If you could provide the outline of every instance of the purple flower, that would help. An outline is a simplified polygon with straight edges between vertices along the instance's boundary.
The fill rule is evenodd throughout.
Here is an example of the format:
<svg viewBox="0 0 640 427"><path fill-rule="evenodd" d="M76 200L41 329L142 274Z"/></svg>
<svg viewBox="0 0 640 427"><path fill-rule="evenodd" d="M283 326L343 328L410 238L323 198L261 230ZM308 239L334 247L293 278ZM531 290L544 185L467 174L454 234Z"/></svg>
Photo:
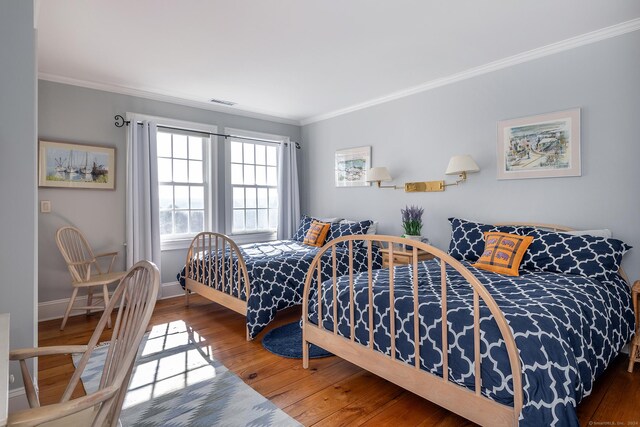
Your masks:
<svg viewBox="0 0 640 427"><path fill-rule="evenodd" d="M405 209L401 209L402 219L402 225L406 235L421 235L421 230L423 225L422 220L422 216L425 210L416 206L406 206Z"/></svg>

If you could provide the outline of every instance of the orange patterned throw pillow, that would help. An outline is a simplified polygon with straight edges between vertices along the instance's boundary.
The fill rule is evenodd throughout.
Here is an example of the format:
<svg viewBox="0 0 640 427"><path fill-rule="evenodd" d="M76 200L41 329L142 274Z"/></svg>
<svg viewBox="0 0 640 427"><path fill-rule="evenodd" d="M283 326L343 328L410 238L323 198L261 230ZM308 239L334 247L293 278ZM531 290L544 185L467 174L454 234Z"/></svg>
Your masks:
<svg viewBox="0 0 640 427"><path fill-rule="evenodd" d="M519 276L518 272L520 264L527 249L534 239L530 236L522 236L499 232L484 232L485 245L483 254L473 266L477 268L486 270L501 274L512 276Z"/></svg>
<svg viewBox="0 0 640 427"><path fill-rule="evenodd" d="M323 246L330 228L330 224L317 221L314 220L311 225L302 243L312 246L320 247Z"/></svg>

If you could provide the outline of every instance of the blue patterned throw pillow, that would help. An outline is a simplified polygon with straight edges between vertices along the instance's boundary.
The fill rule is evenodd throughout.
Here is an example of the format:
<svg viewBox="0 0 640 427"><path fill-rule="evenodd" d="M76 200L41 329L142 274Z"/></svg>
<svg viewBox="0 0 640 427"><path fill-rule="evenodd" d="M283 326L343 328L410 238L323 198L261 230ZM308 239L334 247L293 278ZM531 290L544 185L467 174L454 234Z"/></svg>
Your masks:
<svg viewBox="0 0 640 427"><path fill-rule="evenodd" d="M598 280L605 280L612 274L617 274L624 254L632 247L617 239L597 237L589 235L574 235L537 229L533 229L527 234L535 238L534 239L523 259L522 266L530 270L545 271L584 276Z"/></svg>
<svg viewBox="0 0 640 427"><path fill-rule="evenodd" d="M326 243L339 237L351 235L359 235L366 234L373 221L369 220L349 223L332 223L326 241ZM364 241L354 242L354 246L364 247ZM337 246L344 247L348 246L348 243L344 242L336 245Z"/></svg>
<svg viewBox="0 0 640 427"><path fill-rule="evenodd" d="M478 223L458 218L449 218L452 229L451 239L448 253L457 260L466 260L470 262L476 262L483 253L485 244L484 237L484 232L498 232L521 235L525 235L533 229L529 227L517 226L497 226L489 224Z"/></svg>
<svg viewBox="0 0 640 427"><path fill-rule="evenodd" d="M303 215L300 220L299 225L297 230L294 234L291 239L292 240L303 242L305 237L309 230L313 221L316 221L326 223L336 223L342 219L338 217L328 217L318 218L307 215Z"/></svg>
<svg viewBox="0 0 640 427"><path fill-rule="evenodd" d="M307 215L303 215L301 219L297 230L291 240L295 240L303 243L305 237L311 226L312 222L316 219Z"/></svg>

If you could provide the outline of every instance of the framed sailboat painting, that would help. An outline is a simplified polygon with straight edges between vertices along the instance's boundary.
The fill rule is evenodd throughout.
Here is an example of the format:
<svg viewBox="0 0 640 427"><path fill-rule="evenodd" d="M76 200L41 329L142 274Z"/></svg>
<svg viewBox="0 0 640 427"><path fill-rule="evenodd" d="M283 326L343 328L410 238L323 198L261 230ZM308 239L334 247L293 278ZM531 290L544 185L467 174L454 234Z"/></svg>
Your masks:
<svg viewBox="0 0 640 427"><path fill-rule="evenodd" d="M40 139L39 146L39 187L102 189L113 190L115 186L115 148L46 141Z"/></svg>

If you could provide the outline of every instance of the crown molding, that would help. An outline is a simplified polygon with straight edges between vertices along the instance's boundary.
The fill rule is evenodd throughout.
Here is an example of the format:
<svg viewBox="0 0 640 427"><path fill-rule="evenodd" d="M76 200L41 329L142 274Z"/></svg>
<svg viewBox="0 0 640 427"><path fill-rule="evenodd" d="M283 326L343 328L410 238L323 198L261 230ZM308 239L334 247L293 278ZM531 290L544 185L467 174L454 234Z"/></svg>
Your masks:
<svg viewBox="0 0 640 427"><path fill-rule="evenodd" d="M444 77L429 81L420 85L396 92L358 104L331 112L303 119L299 122L303 126L332 118L402 98L461 81L502 69L572 49L629 33L640 29L640 17L632 20L597 30L524 52Z"/></svg>
<svg viewBox="0 0 640 427"><path fill-rule="evenodd" d="M300 122L297 118L289 117L276 116L268 112L261 111L256 109L242 109L238 107L228 107L221 105L215 105L202 101L193 100L178 96L164 93L147 91L113 84L93 82L40 72L37 77L42 80L97 90L126 95L196 108L240 116L299 126Z"/></svg>

